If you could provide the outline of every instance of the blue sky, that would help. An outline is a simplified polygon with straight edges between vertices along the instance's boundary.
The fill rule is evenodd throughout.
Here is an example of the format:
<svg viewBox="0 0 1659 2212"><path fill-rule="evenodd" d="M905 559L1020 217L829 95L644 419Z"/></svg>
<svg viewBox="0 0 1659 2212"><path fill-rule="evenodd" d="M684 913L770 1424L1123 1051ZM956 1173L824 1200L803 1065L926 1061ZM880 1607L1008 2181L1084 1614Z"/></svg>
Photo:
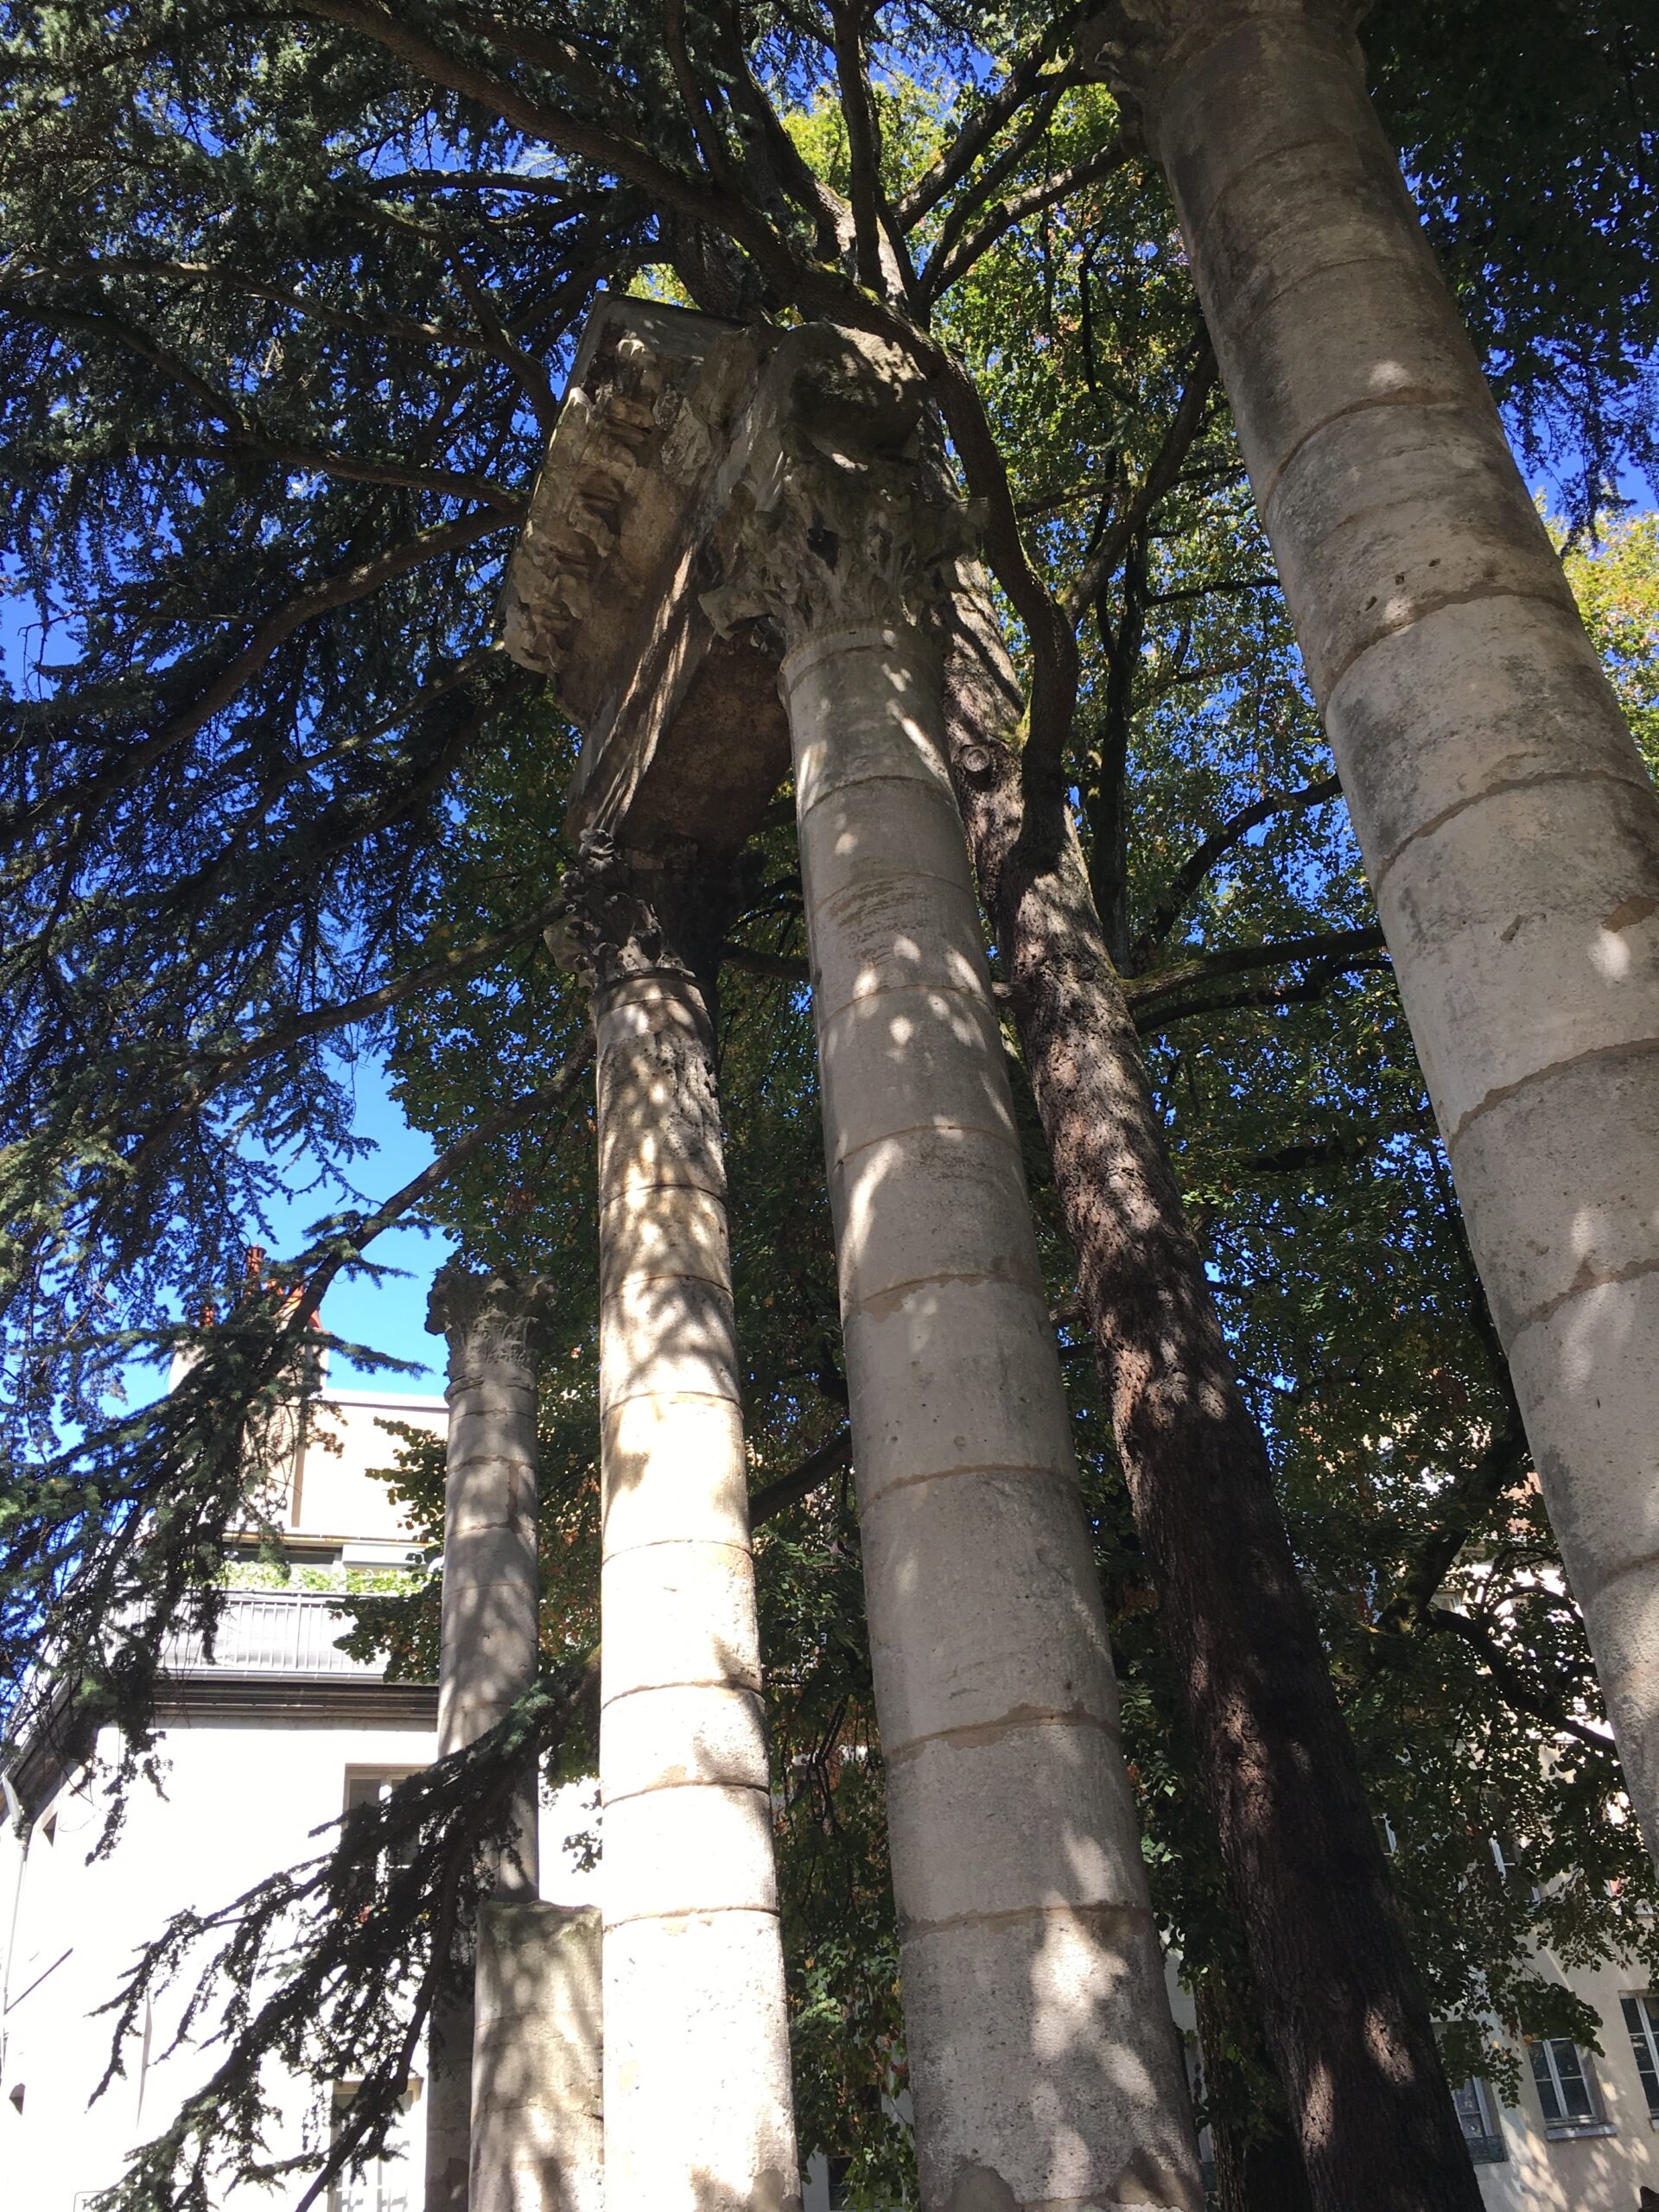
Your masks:
<svg viewBox="0 0 1659 2212"><path fill-rule="evenodd" d="M424 1332L426 1300L431 1276L450 1250L449 1241L435 1231L401 1228L387 1232L372 1249L382 1276L341 1282L330 1293L322 1318L332 1334L418 1363L421 1372L402 1376L372 1375L337 1354L331 1368L331 1382L345 1389L370 1382L397 1389L427 1392L442 1387L442 1343ZM388 1090L384 1063L367 1052L355 1060L356 1133L376 1147L353 1165L353 1179L359 1190L375 1201L393 1192L429 1164L435 1150L427 1137L411 1128ZM31 608L15 597L0 596L0 677L13 696L30 688L34 662L52 658ZM269 1242L276 1257L302 1249L310 1224L339 1201L324 1191L306 1191L273 1209ZM1649 504L1654 488L1628 471L1618 490L1638 507ZM298 1186L311 1179L302 1161L295 1161L292 1180Z"/></svg>
<svg viewBox="0 0 1659 2212"><path fill-rule="evenodd" d="M331 1333L392 1356L420 1363L423 1372L410 1376L372 1375L337 1355L331 1364L330 1381L338 1388L366 1384L423 1393L441 1389L443 1346L423 1327L429 1279L450 1250L450 1241L435 1232L394 1228L372 1247L376 1265L396 1273L337 1283L326 1301L323 1319ZM387 1089L385 1065L377 1055L365 1052L355 1061L356 1134L378 1147L353 1164L353 1181L374 1201L391 1194L430 1163L435 1149L427 1136L411 1128ZM35 662L52 658L31 607L14 596L0 597L0 677L12 696L29 689ZM311 1223L340 1202L325 1190L306 1192L272 1209L268 1243L274 1257L302 1249ZM292 1182L301 1186L311 1179L302 1164L296 1161ZM129 1385L146 1395L155 1384L149 1376Z"/></svg>
<svg viewBox="0 0 1659 2212"><path fill-rule="evenodd" d="M377 1281L365 1277L337 1282L325 1300L321 1319L331 1333L391 1356L423 1363L423 1375L371 1374L335 1353L328 1376L334 1388L373 1387L421 1393L442 1389L442 1342L425 1332L426 1302L431 1278L452 1249L452 1240L435 1230L397 1227L387 1231L370 1248L376 1266L391 1271ZM384 1064L366 1052L355 1062L356 1135L374 1143L378 1150L353 1163L353 1179L376 1201L397 1190L430 1163L435 1150L427 1135L412 1128L388 1092ZM293 1253L303 1247L309 1225L332 1205L326 1191L291 1198L285 1208L272 1208L271 1250L276 1256ZM296 1167L295 1181L305 1180L304 1171Z"/></svg>

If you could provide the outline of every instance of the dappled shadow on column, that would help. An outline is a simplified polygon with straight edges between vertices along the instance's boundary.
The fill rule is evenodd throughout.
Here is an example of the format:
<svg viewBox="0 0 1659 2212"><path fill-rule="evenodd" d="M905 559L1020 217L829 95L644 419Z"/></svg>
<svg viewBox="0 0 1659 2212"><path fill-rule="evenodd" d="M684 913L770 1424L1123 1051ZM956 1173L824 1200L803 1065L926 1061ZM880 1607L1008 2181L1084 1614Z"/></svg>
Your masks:
<svg viewBox="0 0 1659 2212"><path fill-rule="evenodd" d="M603 2212L603 2155L601 2102L601 2040L599 1914L595 1909L499 1903L485 1905L480 1917L474 2075L471 2212Z"/></svg>

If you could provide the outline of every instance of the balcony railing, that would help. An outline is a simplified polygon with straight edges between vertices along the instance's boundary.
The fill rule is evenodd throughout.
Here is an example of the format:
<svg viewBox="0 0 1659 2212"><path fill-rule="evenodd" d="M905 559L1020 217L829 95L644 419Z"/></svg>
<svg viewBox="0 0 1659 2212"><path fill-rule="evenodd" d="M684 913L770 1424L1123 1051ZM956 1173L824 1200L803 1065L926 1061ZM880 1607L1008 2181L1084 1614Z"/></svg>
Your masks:
<svg viewBox="0 0 1659 2212"><path fill-rule="evenodd" d="M211 1661L205 1655L201 1636L190 1632L170 1635L163 1643L163 1672L175 1676L211 1675L222 1672L322 1677L378 1678L383 1671L379 1662L353 1658L336 1647L350 1624L331 1596L289 1592L238 1592L228 1595L215 1637Z"/></svg>

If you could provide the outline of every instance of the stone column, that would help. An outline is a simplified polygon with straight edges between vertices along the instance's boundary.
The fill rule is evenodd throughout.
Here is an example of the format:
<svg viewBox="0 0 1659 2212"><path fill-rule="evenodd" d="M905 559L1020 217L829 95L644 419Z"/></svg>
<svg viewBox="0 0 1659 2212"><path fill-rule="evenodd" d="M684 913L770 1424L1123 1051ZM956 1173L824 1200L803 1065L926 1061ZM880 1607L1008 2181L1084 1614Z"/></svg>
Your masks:
<svg viewBox="0 0 1659 2212"><path fill-rule="evenodd" d="M536 1380L529 1346L540 1287L504 1275L483 1276L445 1268L434 1284L427 1325L448 1339L449 1365L438 1741L441 1758L486 1734L537 1677L539 1588L537 1504ZM474 2010L469 1992L435 2012L430 2037L427 2113L427 2212L467 2212L471 2158ZM537 1778L532 1766L521 1783L512 1844L500 1863L496 1895L505 1901L534 1899L537 1891Z"/></svg>
<svg viewBox="0 0 1659 2212"><path fill-rule="evenodd" d="M486 1904L480 1918L475 1997L472 2212L605 2212L601 2102L601 1929L595 1909L522 1901Z"/></svg>
<svg viewBox="0 0 1659 2212"><path fill-rule="evenodd" d="M938 661L909 618L931 543L945 550L950 518L916 501L914 461L885 466L837 450L830 464L790 463L735 555L785 632L782 681L791 728L878 1720L883 1754L922 2202L928 2212L1202 2205L1191 2113L1119 1738L1116 1683L1027 1192L965 841L944 759ZM829 365L844 398L833 420L843 444L856 422L854 364Z"/></svg>
<svg viewBox="0 0 1659 2212"><path fill-rule="evenodd" d="M1651 1849L1659 1854L1659 800L1593 652L1367 94L1349 0L1121 0L1096 20L1099 63L1165 165L1249 468L1370 877L1402 995L1574 1594L1582 1606L1634 1802Z"/></svg>
<svg viewBox="0 0 1659 2212"><path fill-rule="evenodd" d="M799 2196L737 1356L731 1294L720 1116L711 1019L691 957L701 907L694 879L590 841L570 921L595 992L601 1290L602 1651L601 1738L607 2212L789 2212Z"/></svg>

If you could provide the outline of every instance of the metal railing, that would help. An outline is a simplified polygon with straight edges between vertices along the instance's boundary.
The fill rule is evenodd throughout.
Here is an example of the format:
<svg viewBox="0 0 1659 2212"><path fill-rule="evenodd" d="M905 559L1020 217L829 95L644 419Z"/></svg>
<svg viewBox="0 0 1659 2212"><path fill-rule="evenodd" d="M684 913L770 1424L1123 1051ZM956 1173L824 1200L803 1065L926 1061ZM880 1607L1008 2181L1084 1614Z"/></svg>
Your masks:
<svg viewBox="0 0 1659 2212"><path fill-rule="evenodd" d="M201 1637L194 1632L174 1633L162 1646L162 1671L175 1676L228 1672L293 1675L378 1677L383 1671L380 1662L354 1658L337 1648L337 1639L348 1631L349 1623L329 1594L281 1592L230 1592L215 1635L212 1659L206 1656Z"/></svg>

